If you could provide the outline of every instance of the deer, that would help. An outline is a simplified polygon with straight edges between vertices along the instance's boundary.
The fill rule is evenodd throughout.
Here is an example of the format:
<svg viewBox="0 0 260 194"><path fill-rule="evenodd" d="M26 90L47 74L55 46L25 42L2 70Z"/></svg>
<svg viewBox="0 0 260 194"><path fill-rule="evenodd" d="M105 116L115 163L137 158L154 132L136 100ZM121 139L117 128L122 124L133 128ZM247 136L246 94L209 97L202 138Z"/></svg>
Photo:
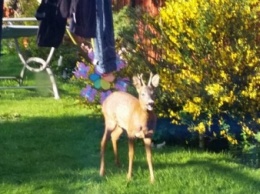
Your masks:
<svg viewBox="0 0 260 194"><path fill-rule="evenodd" d="M104 176L105 172L105 161L104 157L106 144L108 139L111 138L112 144L115 160L116 165L119 166L120 164L118 157L117 141L123 132L126 131L128 139L128 148L129 146L128 154L129 160L127 178L129 180L131 180L132 174L133 160L134 154L134 141L138 138L143 139L144 144L146 153L146 157L150 174L150 182L153 183L154 181L154 175L152 161L152 155L151 151L152 137L155 129L157 117L153 111L154 105L154 90L159 84L159 75L150 73L150 77L147 86L143 79L143 73L133 77L133 83L138 94L138 98L126 92L120 91L116 91L110 94L104 101L102 105L102 112L104 117L105 123L105 127L103 136L101 142L101 149L100 154L101 158L100 167L100 176Z"/></svg>

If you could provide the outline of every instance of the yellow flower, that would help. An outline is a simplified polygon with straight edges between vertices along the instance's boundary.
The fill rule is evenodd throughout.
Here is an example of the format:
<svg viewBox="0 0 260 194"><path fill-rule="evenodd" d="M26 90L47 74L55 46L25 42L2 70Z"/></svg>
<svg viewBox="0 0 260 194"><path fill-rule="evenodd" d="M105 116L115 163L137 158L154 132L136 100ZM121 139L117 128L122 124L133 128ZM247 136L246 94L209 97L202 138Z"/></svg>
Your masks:
<svg viewBox="0 0 260 194"><path fill-rule="evenodd" d="M195 129L193 130L198 131L199 134L201 134L205 133L206 129L206 128L203 122L201 122L196 126L193 128Z"/></svg>
<svg viewBox="0 0 260 194"><path fill-rule="evenodd" d="M227 80L228 76L223 70L221 70L220 75L223 79L225 81L229 80L228 79Z"/></svg>
<svg viewBox="0 0 260 194"><path fill-rule="evenodd" d="M194 121L196 117L200 115L201 107L198 105L197 105L194 103L188 100L183 108L184 111L193 115L193 117Z"/></svg>
<svg viewBox="0 0 260 194"><path fill-rule="evenodd" d="M247 134L249 136L253 136L256 134L246 126L244 126L246 125L242 126L243 132L245 132L245 134Z"/></svg>
<svg viewBox="0 0 260 194"><path fill-rule="evenodd" d="M226 133L226 131L225 130L221 130L220 133L220 135L224 136Z"/></svg>
<svg viewBox="0 0 260 194"><path fill-rule="evenodd" d="M197 83L200 83L201 81L201 77L197 75L193 74L191 74L191 78Z"/></svg>
<svg viewBox="0 0 260 194"><path fill-rule="evenodd" d="M214 84L207 85L205 89L208 93L208 94L216 97L219 96L220 93L223 92L224 88L219 84L218 83L214 83Z"/></svg>
<svg viewBox="0 0 260 194"><path fill-rule="evenodd" d="M251 10L249 6L245 6L245 8L244 8L246 12L246 14L250 14L251 12Z"/></svg>
<svg viewBox="0 0 260 194"><path fill-rule="evenodd" d="M234 61L237 59L238 55L237 53L231 53L231 59Z"/></svg>
<svg viewBox="0 0 260 194"><path fill-rule="evenodd" d="M259 117L256 121L259 125L260 123L260 119Z"/></svg>
<svg viewBox="0 0 260 194"><path fill-rule="evenodd" d="M193 100L195 103L200 103L201 102L201 98L199 97L194 97Z"/></svg>
<svg viewBox="0 0 260 194"><path fill-rule="evenodd" d="M195 46L191 43L188 43L188 47L192 50L195 50Z"/></svg>

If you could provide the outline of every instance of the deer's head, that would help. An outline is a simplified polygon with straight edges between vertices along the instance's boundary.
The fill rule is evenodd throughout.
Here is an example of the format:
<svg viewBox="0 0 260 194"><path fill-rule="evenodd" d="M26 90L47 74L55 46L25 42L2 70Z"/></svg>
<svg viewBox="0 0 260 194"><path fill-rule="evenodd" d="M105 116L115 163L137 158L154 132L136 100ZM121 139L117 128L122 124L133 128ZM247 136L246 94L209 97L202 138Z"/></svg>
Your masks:
<svg viewBox="0 0 260 194"><path fill-rule="evenodd" d="M154 110L153 109L154 103L154 88L158 86L159 84L159 76L158 74L152 75L154 74L150 73L150 77L148 82L147 85L145 83L143 79L143 75L141 74L133 77L133 83L137 91L139 96L139 100L141 105L143 109L150 111Z"/></svg>

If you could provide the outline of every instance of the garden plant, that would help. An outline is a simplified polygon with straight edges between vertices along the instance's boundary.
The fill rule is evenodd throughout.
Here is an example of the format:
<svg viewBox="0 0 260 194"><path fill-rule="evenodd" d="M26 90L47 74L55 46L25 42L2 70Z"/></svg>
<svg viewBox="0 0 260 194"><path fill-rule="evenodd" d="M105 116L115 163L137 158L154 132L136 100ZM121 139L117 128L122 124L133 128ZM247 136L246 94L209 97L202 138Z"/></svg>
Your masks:
<svg viewBox="0 0 260 194"><path fill-rule="evenodd" d="M141 141L136 141L132 181L127 181L126 176L128 160L127 136L122 136L118 142L120 159L123 165L118 169L112 162L108 162L106 176L99 177L100 144L105 123L101 114L99 97L91 101L84 96L80 97L81 89L94 82L88 76L75 79L75 72L82 62L93 71L93 66L86 56L79 58L78 49L70 43L66 36L63 46L57 50L52 66L55 70L61 97L60 101L54 100L48 89L24 90L0 90L0 193L109 193L206 193L259 193L260 189L259 169L260 115L260 92L259 45L260 9L258 0L166 0L164 6L160 8L158 15L152 16L146 13L140 8L125 7L114 14L115 34L118 51L123 50L122 56L127 66L115 73L117 77L129 78L138 73L151 72L160 74L160 85L156 99L156 112L159 117L153 141L167 141L166 146L160 149L153 147L154 184L149 184L145 152ZM4 55L0 57L0 73L8 75L19 71L16 66L19 61L10 42L3 41ZM34 74L28 72L24 84L31 83L48 83L44 73ZM223 140L227 145L227 152L219 149L220 153L210 152L204 149L215 140L221 140L214 146L221 148ZM33 38L24 50L28 55L45 53L33 46ZM108 142L106 160L113 161L112 145ZM0 86L13 85L11 80L0 80ZM57 67L57 61L60 55L64 56L62 66ZM129 93L136 94L130 83L127 88ZM61 76L65 69L70 75L65 79ZM103 88L100 92L107 91Z"/></svg>
<svg viewBox="0 0 260 194"><path fill-rule="evenodd" d="M121 32L119 27L117 31L118 41L125 46L128 51L127 57L132 65L128 68L128 72L147 69L159 72L162 79L158 113L163 117L171 118L173 124L184 126L201 140L199 146L203 148L205 144L205 138L212 140L218 138L227 139L231 147L235 147L245 151L259 146L258 138L260 125L259 114L259 87L260 83L259 54L260 49L259 44L259 1L244 0L240 1L232 0L186 0L177 0L173 1L166 1L164 6L160 9L158 16L151 16L147 14L142 14L137 10L125 9L120 13L128 16L127 24ZM115 22L119 22L121 17L119 13ZM128 32L124 37L124 29ZM192 137L186 141L191 141Z"/></svg>

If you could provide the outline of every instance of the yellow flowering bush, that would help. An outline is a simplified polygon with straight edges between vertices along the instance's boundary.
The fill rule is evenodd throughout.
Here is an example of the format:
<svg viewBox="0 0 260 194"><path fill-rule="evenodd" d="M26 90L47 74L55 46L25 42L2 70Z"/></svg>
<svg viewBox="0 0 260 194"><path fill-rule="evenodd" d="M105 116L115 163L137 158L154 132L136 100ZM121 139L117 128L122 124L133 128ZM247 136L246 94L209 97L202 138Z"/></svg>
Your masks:
<svg viewBox="0 0 260 194"><path fill-rule="evenodd" d="M248 135L259 131L260 109L260 24L260 2L255 0L168 0L160 10L159 15L156 20L156 28L160 35L152 38L152 43L161 53L160 58L157 62L157 71L161 74L162 92L160 115L172 118L173 123L186 124L199 133L204 133L212 127L206 123L213 123L212 118L233 118L241 128L242 132ZM223 130L219 124L219 135L228 139L231 144L237 144L236 136L229 131ZM245 125L250 127L245 130ZM253 128L249 126L258 126Z"/></svg>
<svg viewBox="0 0 260 194"><path fill-rule="evenodd" d="M260 121L260 52L260 0L166 0L165 5L161 7L158 16L151 16L143 13L141 9L134 10L128 7L123 10L124 18L120 13L115 19L115 27L117 46L126 48L125 57L129 64L125 71L130 77L134 74L152 71L160 74L161 91L157 98L156 107L158 107L159 116L170 118L174 124L184 125L191 131L201 136L210 135L214 137L224 137L233 145L238 145L241 141L250 140L255 136L249 136L249 131L255 134L259 131ZM243 129L247 126L248 130Z"/></svg>

